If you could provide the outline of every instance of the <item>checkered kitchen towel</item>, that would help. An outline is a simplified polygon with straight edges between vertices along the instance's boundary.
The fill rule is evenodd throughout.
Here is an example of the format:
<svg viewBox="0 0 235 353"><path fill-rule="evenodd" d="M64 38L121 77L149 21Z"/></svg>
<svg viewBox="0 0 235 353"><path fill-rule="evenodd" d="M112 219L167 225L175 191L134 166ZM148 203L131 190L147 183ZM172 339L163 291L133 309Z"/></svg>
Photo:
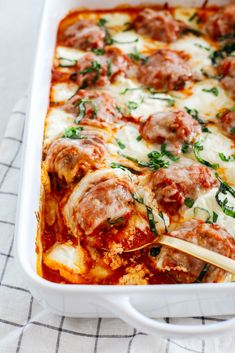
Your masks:
<svg viewBox="0 0 235 353"><path fill-rule="evenodd" d="M235 348L235 334L207 340L194 339L181 341L172 339L166 340L147 335L134 329L117 319L74 319L56 316L41 307L33 298L20 277L14 257L13 248L15 213L18 189L18 182L21 163L21 153L25 115L26 96L16 106L9 120L8 126L0 147L0 353L121 353L181 353L185 352L206 353L233 353ZM209 318L190 318L186 319L171 319L170 322L190 324L195 323L204 325L223 319ZM166 317L164 320L169 321Z"/></svg>

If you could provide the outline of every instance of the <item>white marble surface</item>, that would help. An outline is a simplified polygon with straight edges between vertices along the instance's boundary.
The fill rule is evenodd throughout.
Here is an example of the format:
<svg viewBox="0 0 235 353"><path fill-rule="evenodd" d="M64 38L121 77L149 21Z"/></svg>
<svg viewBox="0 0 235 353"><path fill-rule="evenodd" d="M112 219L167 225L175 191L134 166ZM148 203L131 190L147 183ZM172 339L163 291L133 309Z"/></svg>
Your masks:
<svg viewBox="0 0 235 353"><path fill-rule="evenodd" d="M9 116L16 102L24 93L27 89L30 83L32 68L41 13L44 0L0 0L0 138L3 136Z"/></svg>

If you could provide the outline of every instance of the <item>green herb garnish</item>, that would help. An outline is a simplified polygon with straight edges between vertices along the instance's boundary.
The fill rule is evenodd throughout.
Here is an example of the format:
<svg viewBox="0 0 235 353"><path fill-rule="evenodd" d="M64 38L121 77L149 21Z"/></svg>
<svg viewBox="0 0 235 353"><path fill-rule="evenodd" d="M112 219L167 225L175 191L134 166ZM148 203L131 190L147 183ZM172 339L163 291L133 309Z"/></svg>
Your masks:
<svg viewBox="0 0 235 353"><path fill-rule="evenodd" d="M143 88L141 87L136 87L134 88L124 88L124 89L120 91L120 95L121 94L123 95L130 91L140 90Z"/></svg>
<svg viewBox="0 0 235 353"><path fill-rule="evenodd" d="M122 140L116 139L116 141L118 145L120 148L121 149L125 149L126 148L125 144L122 143L124 142L120 141Z"/></svg>
<svg viewBox="0 0 235 353"><path fill-rule="evenodd" d="M162 153L157 151L153 151L148 154L149 161L147 162L143 162L136 159L130 156L126 155L123 154L122 156L133 162L137 163L140 167L147 167L154 171L159 169L162 168L166 168L169 166L169 162L166 160L164 155L162 155Z"/></svg>
<svg viewBox="0 0 235 353"><path fill-rule="evenodd" d="M104 18L100 18L97 24L101 27L104 27L108 21L108 20Z"/></svg>
<svg viewBox="0 0 235 353"><path fill-rule="evenodd" d="M230 131L232 134L235 134L235 127L232 127Z"/></svg>
<svg viewBox="0 0 235 353"><path fill-rule="evenodd" d="M86 103L90 103L92 104L94 109L93 116L94 117L96 116L97 112L97 110L95 106L92 102L92 101L86 98L82 99L81 99L74 103L74 106L79 108L79 113L74 122L77 124L84 118L86 111Z"/></svg>
<svg viewBox="0 0 235 353"><path fill-rule="evenodd" d="M188 27L183 29L182 34L186 34L190 33L198 37L201 36L202 36L202 32L200 32L200 31L193 28L190 28Z"/></svg>
<svg viewBox="0 0 235 353"><path fill-rule="evenodd" d="M96 74L92 80L92 83L94 83L99 79L101 67L100 63L96 62L98 61L93 61L90 66L85 69L81 71L80 70L80 74L84 75L91 72L95 72Z"/></svg>
<svg viewBox="0 0 235 353"><path fill-rule="evenodd" d="M133 101L128 101L127 106L130 111L133 110L137 109L138 107L138 103Z"/></svg>
<svg viewBox="0 0 235 353"><path fill-rule="evenodd" d="M140 61L144 63L146 63L148 59L149 58L139 52L136 47L135 49L134 47L134 51L133 52L128 54L128 55L132 61L133 60L134 62L138 62Z"/></svg>
<svg viewBox="0 0 235 353"><path fill-rule="evenodd" d="M193 205L195 201L191 198L185 198L184 203L188 208L192 208Z"/></svg>
<svg viewBox="0 0 235 353"><path fill-rule="evenodd" d="M194 46L199 47L197 48L203 49L207 51L208 51L212 50L210 48L198 43L194 43Z"/></svg>
<svg viewBox="0 0 235 353"><path fill-rule="evenodd" d="M224 153L219 153L219 156L221 160L227 162L234 161L235 159L235 155L229 156L227 158L227 155L226 157Z"/></svg>
<svg viewBox="0 0 235 353"><path fill-rule="evenodd" d="M115 225L124 223L125 219L124 217L120 217L116 219L112 219L108 218L107 221L110 225Z"/></svg>
<svg viewBox="0 0 235 353"><path fill-rule="evenodd" d="M63 57L60 57L59 59L60 63L59 61L59 67L72 67L76 65L77 64L77 60L68 59Z"/></svg>
<svg viewBox="0 0 235 353"><path fill-rule="evenodd" d="M159 97L153 96L149 96L148 98L150 99L161 100L166 102L169 107L171 107L175 105L175 100L172 98ZM154 93L157 94L157 93L158 92Z"/></svg>
<svg viewBox="0 0 235 353"><path fill-rule="evenodd" d="M205 124L206 124L200 117L199 119L199 114L198 110L194 109L191 109L185 106L184 108L187 112L187 113L191 115L193 119L197 121L201 126L202 132L204 132L211 133L209 129L207 128Z"/></svg>
<svg viewBox="0 0 235 353"><path fill-rule="evenodd" d="M195 282L195 283L199 283L201 282L208 271L210 266L209 264L205 264L205 265L199 275Z"/></svg>
<svg viewBox="0 0 235 353"><path fill-rule="evenodd" d="M149 223L149 225L151 232L157 236L158 234L155 224L154 216L152 210L152 208L144 204L144 202L143 198L140 198L138 197L134 194L132 194L132 196L136 202L137 202L145 206L146 207L147 215Z"/></svg>
<svg viewBox="0 0 235 353"><path fill-rule="evenodd" d="M135 170L134 169L118 163L114 162L112 162L110 166L112 166L110 167L114 169L118 168L121 169L125 171L127 170L131 172L133 174L139 174L139 172Z"/></svg>
<svg viewBox="0 0 235 353"><path fill-rule="evenodd" d="M205 221L206 223L210 223L210 218L211 216L208 210L204 208L199 207L195 207L194 210L194 217L196 217L198 213L198 211L202 211L206 213L207 216Z"/></svg>
<svg viewBox="0 0 235 353"><path fill-rule="evenodd" d="M218 218L218 214L217 213L213 211L212 222L215 223L217 222Z"/></svg>
<svg viewBox="0 0 235 353"><path fill-rule="evenodd" d="M202 89L203 92L211 93L215 96L218 96L219 94L219 89L217 87L213 87L210 89Z"/></svg>
<svg viewBox="0 0 235 353"><path fill-rule="evenodd" d="M168 144L164 143L161 146L161 152L162 156L167 156L170 160L174 161L178 161L180 159L179 157L175 157L171 152L166 149L167 145Z"/></svg>
<svg viewBox="0 0 235 353"><path fill-rule="evenodd" d="M168 231L165 219L164 215L162 211L159 212L159 217L163 220L165 229L166 234Z"/></svg>
<svg viewBox="0 0 235 353"><path fill-rule="evenodd" d="M216 65L218 59L223 59L227 56L231 54L235 49L235 41L230 41L232 42L227 43L220 49L215 51L210 55L210 59L211 59L213 65Z"/></svg>
<svg viewBox="0 0 235 353"><path fill-rule="evenodd" d="M156 257L160 252L161 251L161 247L152 247L150 250L150 254L152 257Z"/></svg>
<svg viewBox="0 0 235 353"><path fill-rule="evenodd" d="M136 137L136 139L138 142L142 140L142 136L140 135Z"/></svg>
<svg viewBox="0 0 235 353"><path fill-rule="evenodd" d="M85 128L81 127L69 127L71 128L67 128L64 133L63 137L65 138L74 139L86 139L87 137L80 134L80 132Z"/></svg>
<svg viewBox="0 0 235 353"><path fill-rule="evenodd" d="M98 49L93 49L92 52L99 56L102 55L106 54L105 53L105 49L101 48L96 48Z"/></svg>
<svg viewBox="0 0 235 353"><path fill-rule="evenodd" d="M225 182L223 182L219 177L220 185L215 197L216 200L218 204L221 208L224 214L233 218L235 218L235 214L234 207L229 205L228 206L228 201L227 197L222 201L219 196L222 194L226 196L227 194L228 193L234 197L235 199L235 190L231 187Z"/></svg>
<svg viewBox="0 0 235 353"><path fill-rule="evenodd" d="M217 169L219 166L219 164L213 164L205 160L201 157L199 153L204 149L200 142L201 141L197 141L193 146L193 150L195 157L197 160L199 162L204 165L209 167L213 169Z"/></svg>
<svg viewBox="0 0 235 353"><path fill-rule="evenodd" d="M188 142L186 142L182 145L181 150L183 154L184 154L188 153L190 145Z"/></svg>

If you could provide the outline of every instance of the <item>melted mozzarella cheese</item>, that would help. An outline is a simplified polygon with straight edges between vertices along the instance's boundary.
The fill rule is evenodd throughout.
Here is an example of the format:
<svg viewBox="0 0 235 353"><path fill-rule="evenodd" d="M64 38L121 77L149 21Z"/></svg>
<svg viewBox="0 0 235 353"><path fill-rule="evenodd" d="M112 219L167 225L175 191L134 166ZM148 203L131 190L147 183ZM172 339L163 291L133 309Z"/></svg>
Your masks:
<svg viewBox="0 0 235 353"><path fill-rule="evenodd" d="M198 110L202 118L205 117L205 120L213 121L217 122L216 114L223 108L229 107L233 106L233 101L229 98L224 90L217 80L212 79L208 79L197 83L187 90L191 91L188 95L183 98L176 101L177 107L181 109L185 107ZM214 87L218 88L218 96L217 96L210 92L206 92L202 90L212 89Z"/></svg>
<svg viewBox="0 0 235 353"><path fill-rule="evenodd" d="M137 141L137 137L139 136L139 132L137 128L133 125L129 124L130 125L126 125L119 130L116 136L116 139L120 140L125 146L126 147L118 151L126 155L133 157L142 161L146 161L148 159L147 157L148 153L152 151L154 149L152 145L143 140Z"/></svg>
<svg viewBox="0 0 235 353"><path fill-rule="evenodd" d="M131 18L129 14L121 13L116 12L118 13L106 14L103 16L101 17L107 20L107 27L122 26L124 26L126 22L127 23L131 22Z"/></svg>
<svg viewBox="0 0 235 353"><path fill-rule="evenodd" d="M76 49L62 46L58 46L57 50L56 51L56 57L57 59L64 58L62 59L76 60L80 59L86 52Z"/></svg>
<svg viewBox="0 0 235 353"><path fill-rule="evenodd" d="M71 245L72 244L66 243L62 244L56 243L46 254L44 260L45 264L49 267L55 270L60 268L60 266L66 267L68 271L69 270L75 272L79 274L84 272L85 268L84 259L84 253L81 247L77 246L76 247Z"/></svg>
<svg viewBox="0 0 235 353"><path fill-rule="evenodd" d="M63 102L71 98L76 92L78 88L79 87L75 84L71 82L67 83L60 83L53 85L51 93L51 96L52 102L56 103L57 102Z"/></svg>
<svg viewBox="0 0 235 353"><path fill-rule="evenodd" d="M229 216L225 215L222 211L215 198L215 196L217 191L216 187L208 192L198 197L195 202L192 208L186 211L184 215L184 220L189 220L193 218L200 219L205 221L210 214L210 221L211 219L214 211L218 216L216 223L224 229L228 231L231 235L235 236L235 219ZM228 194L226 196L229 201L229 205L235 207L235 199Z"/></svg>
<svg viewBox="0 0 235 353"><path fill-rule="evenodd" d="M74 117L70 114L67 113L60 109L56 108L51 108L53 109L50 109L46 119L46 125L45 134L44 139L45 137L44 143L47 144L53 140L54 139L61 136L67 128L73 125Z"/></svg>
<svg viewBox="0 0 235 353"><path fill-rule="evenodd" d="M130 115L135 118L144 118L141 120L146 120L150 115L156 112L164 110L169 110L167 101L160 99L172 98L170 95L164 94L153 95L141 86L137 81L120 77L119 77L118 81L110 85L107 91L116 101L118 105L121 108L125 115ZM136 103L137 108L130 110L129 105L130 101ZM153 98L149 97L155 97Z"/></svg>
<svg viewBox="0 0 235 353"><path fill-rule="evenodd" d="M207 41L202 38L196 37L190 34L181 39L179 39L169 46L174 50L183 51L188 54L189 54L190 58L188 62L193 69L194 72L201 75L201 69L206 70L206 67L211 66L211 60L209 56L213 49L214 50L215 50Z"/></svg>
<svg viewBox="0 0 235 353"><path fill-rule="evenodd" d="M222 161L220 157L219 158L219 153L223 153L227 157L228 157L234 154L234 149L232 141L227 137L220 133L217 127L209 127L211 133L203 134L204 136L202 138L201 143L203 147L203 151L200 151L200 156L207 161L213 164L219 164L220 169L218 171L224 174L226 181L235 185L235 162L228 162Z"/></svg>

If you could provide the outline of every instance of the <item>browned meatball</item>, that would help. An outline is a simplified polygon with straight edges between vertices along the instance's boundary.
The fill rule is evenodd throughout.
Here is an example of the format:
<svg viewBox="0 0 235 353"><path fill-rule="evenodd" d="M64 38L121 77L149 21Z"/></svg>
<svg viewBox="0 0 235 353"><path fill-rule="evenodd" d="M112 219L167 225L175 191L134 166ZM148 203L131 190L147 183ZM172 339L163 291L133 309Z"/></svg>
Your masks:
<svg viewBox="0 0 235 353"><path fill-rule="evenodd" d="M87 19L83 19L78 21L67 28L64 32L63 37L63 41L66 46L68 46L84 50L90 50L94 49L103 48L105 44L104 42L105 36L105 32L103 28L97 25L92 21Z"/></svg>
<svg viewBox="0 0 235 353"><path fill-rule="evenodd" d="M223 8L210 17L208 19L206 23L206 30L209 35L214 39L218 39L217 38L235 33L235 4L231 4Z"/></svg>
<svg viewBox="0 0 235 353"><path fill-rule="evenodd" d="M235 137L235 112L234 110L232 111L228 111L223 114L220 118L220 121L223 129L230 135L234 137Z"/></svg>
<svg viewBox="0 0 235 353"><path fill-rule="evenodd" d="M77 221L86 234L90 234L98 227L105 223L106 224L110 221L118 219L123 218L129 217L131 212L133 211L133 199L130 190L129 186L125 180L120 180L117 178L101 181L97 185L93 185L83 196L79 203L79 211L77 215Z"/></svg>
<svg viewBox="0 0 235 353"><path fill-rule="evenodd" d="M102 140L98 137L88 137L84 136L80 139L75 139L61 138L54 141L48 149L45 161L49 173L53 173L57 174L60 179L64 179L68 183L72 182L75 178L84 175L90 168L95 169L103 162L105 153L105 148Z"/></svg>
<svg viewBox="0 0 235 353"><path fill-rule="evenodd" d="M183 161L164 169L160 169L155 172L153 176L153 190L155 193L157 201L162 208L169 214L173 215L176 214L184 203L186 198L190 198L195 199L197 196L199 191L206 191L216 186L218 182L213 175L209 168L198 163L190 161Z"/></svg>
<svg viewBox="0 0 235 353"><path fill-rule="evenodd" d="M159 112L152 115L148 118L141 128L141 135L147 140L152 143L159 143L157 144L167 143L169 147L172 151L176 153L180 153L182 145L186 142L190 143L193 142L200 133L201 129L199 123L192 118L189 114L184 111L174 110L175 111L163 112Z"/></svg>
<svg viewBox="0 0 235 353"><path fill-rule="evenodd" d="M123 54L120 49L116 48L110 48L106 50L105 55L98 56L92 53L87 54L77 61L77 65L76 72L72 76L72 80L73 78L82 89L89 86L102 86L106 85L115 80L116 76L121 74L126 76L130 67L131 62L127 55Z"/></svg>
<svg viewBox="0 0 235 353"><path fill-rule="evenodd" d="M137 16L134 22L134 27L137 32L142 35L146 35L156 40L168 43L177 40L180 34L185 27L184 23L180 21L174 19L169 11L158 11L148 8L140 12Z"/></svg>
<svg viewBox="0 0 235 353"><path fill-rule="evenodd" d="M81 90L65 104L63 108L66 112L71 113L75 116L78 122L80 121L84 124L100 126L114 123L122 117L121 113L119 111L116 106L114 99L108 94L104 92L100 92L88 90Z"/></svg>
<svg viewBox="0 0 235 353"><path fill-rule="evenodd" d="M233 237L226 231L216 224L210 224L197 220L192 220L185 223L177 230L170 233L171 236L182 239L216 252L228 257L235 258L235 243ZM206 264L202 261L191 256L183 253L177 250L171 249L166 246L162 246L160 253L156 260L157 268L163 271L170 271L171 276L177 281L181 283L191 283L196 281ZM222 281L226 273L225 271L210 265L208 270L201 279L202 282L217 282Z"/></svg>
<svg viewBox="0 0 235 353"><path fill-rule="evenodd" d="M235 98L235 57L228 57L222 61L218 67L218 73L223 76L221 82L224 88Z"/></svg>
<svg viewBox="0 0 235 353"><path fill-rule="evenodd" d="M160 49L153 53L148 59L146 63L139 65L138 74L138 78L140 82L149 87L152 87L159 91L178 90L184 88L187 81L193 79L193 75L189 66L187 62L183 57L182 53L181 53L167 49Z"/></svg>

